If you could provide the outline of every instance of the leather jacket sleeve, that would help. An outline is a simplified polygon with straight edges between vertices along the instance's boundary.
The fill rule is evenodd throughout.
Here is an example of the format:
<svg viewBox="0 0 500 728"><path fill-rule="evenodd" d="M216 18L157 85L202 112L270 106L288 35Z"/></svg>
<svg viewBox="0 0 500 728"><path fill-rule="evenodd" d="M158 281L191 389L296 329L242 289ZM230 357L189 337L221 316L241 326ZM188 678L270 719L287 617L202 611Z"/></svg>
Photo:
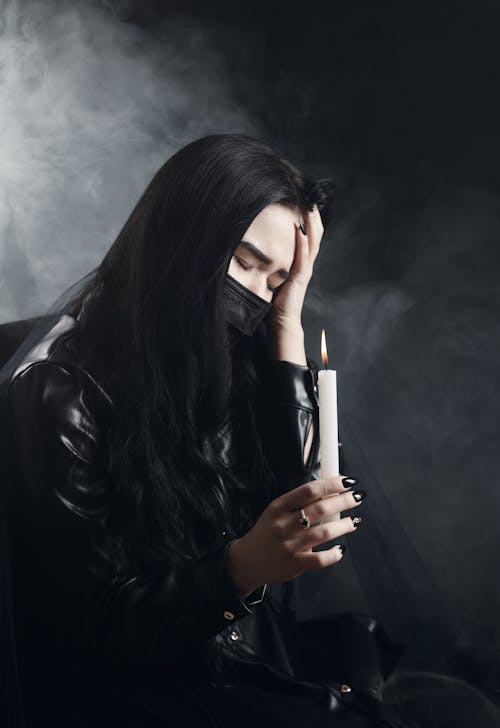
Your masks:
<svg viewBox="0 0 500 728"><path fill-rule="evenodd" d="M203 558L187 562L183 567L147 580L131 572L125 560L119 579L110 580L109 557L105 550L106 494L106 418L110 400L88 373L70 363L44 360L33 363L12 378L9 392L14 438L21 475L16 497L22 517L22 540L26 543L33 568L38 574L43 594L34 594L37 601L45 601L64 640L75 641L93 654L105 655L120 664L138 665L168 664L204 644L206 640L253 611L251 607L262 597L262 589L242 600L227 572L226 555L231 535L223 536Z"/></svg>
<svg viewBox="0 0 500 728"><path fill-rule="evenodd" d="M320 477L319 428L319 403L317 395L317 366L313 360L308 358L306 366L283 360L269 360L267 364L267 373L265 389L266 413L264 427L265 431L266 453L277 479L279 492L284 493L306 482ZM313 421L315 426L314 436L307 462L304 464L304 451L308 435Z"/></svg>

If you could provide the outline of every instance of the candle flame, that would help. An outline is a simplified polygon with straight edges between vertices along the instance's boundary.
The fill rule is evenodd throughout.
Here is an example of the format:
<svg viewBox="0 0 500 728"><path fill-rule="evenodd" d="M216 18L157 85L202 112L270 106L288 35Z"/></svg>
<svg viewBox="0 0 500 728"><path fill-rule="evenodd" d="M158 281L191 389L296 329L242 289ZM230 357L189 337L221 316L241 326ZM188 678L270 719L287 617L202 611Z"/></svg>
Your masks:
<svg viewBox="0 0 500 728"><path fill-rule="evenodd" d="M325 330L323 327L322 331L321 342L321 356L322 362L324 369L328 369L328 356L326 342L326 337Z"/></svg>

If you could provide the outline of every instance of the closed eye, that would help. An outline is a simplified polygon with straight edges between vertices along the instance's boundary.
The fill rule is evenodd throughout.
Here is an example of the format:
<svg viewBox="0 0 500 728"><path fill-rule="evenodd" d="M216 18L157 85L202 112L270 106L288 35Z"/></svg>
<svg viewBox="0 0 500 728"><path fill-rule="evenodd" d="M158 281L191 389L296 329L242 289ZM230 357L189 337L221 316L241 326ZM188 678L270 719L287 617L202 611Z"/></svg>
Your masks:
<svg viewBox="0 0 500 728"><path fill-rule="evenodd" d="M235 256L233 256L238 264L243 270L248 271L253 269L253 266L251 266L245 263L239 258ZM279 287L273 288L268 284L267 289L274 293L278 291L282 284L281 283Z"/></svg>
<svg viewBox="0 0 500 728"><path fill-rule="evenodd" d="M235 259L241 268L247 271L252 269L252 266L246 264L245 265L241 259L235 256L234 255Z"/></svg>

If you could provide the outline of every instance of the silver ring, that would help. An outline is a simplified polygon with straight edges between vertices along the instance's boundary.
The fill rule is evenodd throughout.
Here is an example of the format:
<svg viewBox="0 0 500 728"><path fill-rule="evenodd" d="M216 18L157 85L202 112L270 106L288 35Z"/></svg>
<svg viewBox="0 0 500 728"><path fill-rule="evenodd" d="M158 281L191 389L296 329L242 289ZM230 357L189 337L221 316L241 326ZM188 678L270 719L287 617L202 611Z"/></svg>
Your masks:
<svg viewBox="0 0 500 728"><path fill-rule="evenodd" d="M311 527L311 523L308 517L305 513L304 509L300 509L301 511L301 516L298 520L301 525L305 528L309 528Z"/></svg>

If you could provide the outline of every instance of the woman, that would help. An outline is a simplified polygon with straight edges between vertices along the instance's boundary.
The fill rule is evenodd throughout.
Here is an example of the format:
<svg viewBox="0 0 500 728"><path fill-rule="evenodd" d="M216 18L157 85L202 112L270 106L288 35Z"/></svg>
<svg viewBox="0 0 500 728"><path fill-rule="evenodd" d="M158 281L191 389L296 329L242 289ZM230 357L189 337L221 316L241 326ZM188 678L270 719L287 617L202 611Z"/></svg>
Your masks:
<svg viewBox="0 0 500 728"><path fill-rule="evenodd" d="M405 726L419 725L381 699L383 682L400 654L377 622L364 614L335 614L325 620L299 626L289 608L287 586L303 572L337 566L345 549L341 537L361 538L364 492L349 474L320 480L316 365L306 357L300 313L329 213L332 191L327 181L313 183L264 143L244 135L222 134L200 138L174 154L157 172L102 262L16 366L9 380L12 450L16 472L12 494L17 636L26 725L103 726L251 726L259 719L285 725Z"/></svg>

